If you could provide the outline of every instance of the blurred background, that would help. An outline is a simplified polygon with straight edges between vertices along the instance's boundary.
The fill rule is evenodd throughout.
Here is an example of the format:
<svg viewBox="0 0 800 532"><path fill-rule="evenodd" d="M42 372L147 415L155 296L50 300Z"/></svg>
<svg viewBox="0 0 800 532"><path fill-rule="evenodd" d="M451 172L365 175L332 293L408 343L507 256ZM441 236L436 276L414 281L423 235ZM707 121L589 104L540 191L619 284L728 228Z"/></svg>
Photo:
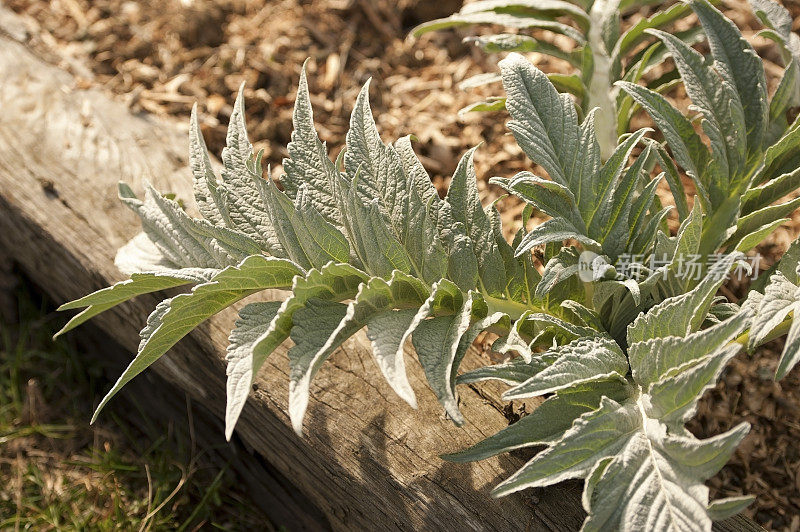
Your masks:
<svg viewBox="0 0 800 532"><path fill-rule="evenodd" d="M310 92L319 134L335 156L343 144L352 105L362 84L372 76L371 101L378 126L385 140L412 133L418 137L416 148L441 193L464 150L483 142L476 156L479 187L487 205L502 193L486 184L491 175L509 176L531 166L505 131L505 112L458 114L459 108L500 92L496 85L464 91L457 84L473 75L495 71L499 55L486 54L461 39L481 32L473 28L430 33L415 41L407 37L415 25L459 10L461 0L217 0L5 0L6 6L25 18L36 52L71 72L83 86L101 87L139 113L148 113L186 125L192 105L197 102L202 129L211 153L220 154L236 91L244 81L249 137L278 177L291 133L291 113L301 66L307 57ZM53 306L11 268L0 263L2 318L0 325L0 479L0 529L50 528L197 529L206 526L234 529L267 527L230 465L231 450L221 442L197 442L192 426L194 406L162 389L178 413L170 421L150 419L124 398L94 427L86 424L99 397L119 368L107 368L96 346L104 341L99 331L82 332L53 343L50 336L67 318L53 313ZM732 363L718 387L709 393L690 429L699 436L716 434L745 419L754 426L732 461L710 483L713 497L746 492L758 497L747 513L767 529L798 531L800 527L800 381L797 371L778 384L772 380L780 345L770 345L753 356L742 354ZM770 42L753 37L757 27L745 0L723 2L722 7L766 59L772 89L782 70ZM800 218L794 219L761 249L765 269L800 232ZM506 198L499 205L508 228L519 222L521 205ZM567 68L558 61L529 53L534 62L549 73ZM800 2L783 0L795 18L795 31L800 27ZM681 86L669 95L686 105ZM625 23L650 14L646 7ZM126 398L137 394L135 387L121 394Z"/></svg>

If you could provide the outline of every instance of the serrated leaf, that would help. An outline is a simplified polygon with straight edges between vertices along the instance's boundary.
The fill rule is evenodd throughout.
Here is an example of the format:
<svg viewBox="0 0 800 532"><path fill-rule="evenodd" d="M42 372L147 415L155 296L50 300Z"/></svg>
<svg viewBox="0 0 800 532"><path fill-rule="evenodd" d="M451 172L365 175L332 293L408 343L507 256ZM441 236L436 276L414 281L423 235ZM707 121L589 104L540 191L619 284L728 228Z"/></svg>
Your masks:
<svg viewBox="0 0 800 532"><path fill-rule="evenodd" d="M329 262L346 263L350 261L350 248L346 238L336 227L324 219L314 206L309 190L308 185L304 184L297 190L294 203L270 181L264 189L265 202L269 209L268 213L277 238L288 258L305 269L320 268Z"/></svg>
<svg viewBox="0 0 800 532"><path fill-rule="evenodd" d="M424 371L428 382L442 406L456 425L463 425L464 419L459 409L451 380L457 351L461 337L467 330L470 324L472 308L472 293L468 294L466 298L462 298L460 293L454 294L455 314L429 317L420 321L415 328L412 335L412 342ZM428 308L428 316L432 315L436 296L439 291L435 289L431 303L427 302L420 310L420 314Z"/></svg>
<svg viewBox="0 0 800 532"><path fill-rule="evenodd" d="M473 252L477 258L480 281L487 294L492 295L499 295L503 293L506 283L504 263L499 251L491 223L481 203L477 188L477 181L474 168L473 155L476 148L472 148L461 159L452 178L445 201L450 206L453 219L463 225L465 234L471 239Z"/></svg>
<svg viewBox="0 0 800 532"><path fill-rule="evenodd" d="M771 205L754 211L739 218L736 224L736 231L731 235L726 243L729 246L734 247L746 236L758 230L766 225L771 224L779 220L782 221L800 206L800 198L796 198L785 203L776 205Z"/></svg>
<svg viewBox="0 0 800 532"><path fill-rule="evenodd" d="M701 359L695 364L674 376L669 376L653 384L649 391L649 399L650 403L647 408L647 414L651 417L656 418L671 427L676 427L680 426L693 416L698 402L703 393L714 386L726 363L741 350L741 346L737 344L731 344Z"/></svg>
<svg viewBox="0 0 800 532"><path fill-rule="evenodd" d="M208 282L195 286L190 293L182 294L170 299L166 305L161 304L151 316L141 334L142 339L136 356L98 406L92 418L93 423L106 403L128 382L158 359L171 347L198 325L214 314L247 296L259 291L271 288L288 288L295 276L302 273L296 265L283 259L270 258L259 255L253 255L242 261L239 265L227 267Z"/></svg>
<svg viewBox="0 0 800 532"><path fill-rule="evenodd" d="M521 357L516 358L508 362L495 365L483 366L462 374L457 377L456 384L467 384L489 380L498 380L510 385L516 385L526 381L543 370L555 361L557 355L553 353L545 353L534 357L528 361Z"/></svg>
<svg viewBox="0 0 800 532"><path fill-rule="evenodd" d="M75 316L59 331L53 337L59 336L76 327L95 316L123 302L140 295L194 283L201 283L206 282L220 270L212 269L203 270L195 269L186 269L187 271L178 270L147 273L133 273L130 279L120 282L68 303L61 305L58 309L59 311L86 307L82 312Z"/></svg>
<svg viewBox="0 0 800 532"><path fill-rule="evenodd" d="M626 356L612 339L599 337L579 339L556 349L558 356L554 363L523 383L505 392L502 397L507 400L539 396L591 382L610 380L619 380L623 382L629 368Z"/></svg>
<svg viewBox="0 0 800 532"><path fill-rule="evenodd" d="M289 337L293 323L293 315L298 309L303 308L308 300L312 298L324 299L332 301L341 301L354 297L357 293L359 286L369 278L367 274L347 264L340 264L330 263L320 269L313 269L304 276L295 277L291 289L292 294L284 300L279 310L267 329L252 343L253 369L255 374L268 356L284 341Z"/></svg>
<svg viewBox="0 0 800 532"><path fill-rule="evenodd" d="M764 167L760 175L761 180L765 180L772 179L786 173L794 172L798 168L800 161L800 128L793 127L775 143L767 148L765 152Z"/></svg>
<svg viewBox="0 0 800 532"><path fill-rule="evenodd" d="M241 413L253 383L256 371L261 367L255 368L253 357L253 345L269 328L270 324L281 307L281 302L256 302L247 305L240 310L239 316L229 337L229 344L226 355L227 367L225 430L226 440L230 440L236 423Z"/></svg>
<svg viewBox="0 0 800 532"><path fill-rule="evenodd" d="M407 313L402 314L398 320L394 309L417 309L430 296L425 283L396 270L389 282L379 278L374 278L361 285L353 301L346 305L344 314L331 329L332 320L315 332L315 336L328 335L324 342L313 340L298 347L293 358L290 350L295 385L290 396L290 405L293 401L298 407L290 410L295 429L299 432L308 399L308 386L318 368L343 342L365 326L372 329L375 339L373 323L375 317L381 340L380 349L376 350L376 362L389 383L398 394L412 406L416 408L416 399L406 376L403 355L402 334L408 330L411 320L406 323ZM300 326L299 332L292 328L292 337L306 333L311 324L304 325L303 321L310 316L319 318L326 308L332 311L331 318L339 315L339 306L321 304L319 299L311 311L297 309L305 313L293 320L295 327ZM394 323L386 323L387 314L394 317ZM387 327L393 327L395 331L388 331ZM295 340L297 345L304 340ZM390 340L398 339L396 344Z"/></svg>
<svg viewBox="0 0 800 532"><path fill-rule="evenodd" d="M226 208L233 228L255 241L263 250L276 257L285 257L268 217L268 209L264 202L263 196L267 183L261 175L253 172L250 163L254 161L253 149L247 137L244 106L243 85L239 90L232 112L226 136L226 146L222 152L223 169L222 174L222 184L219 189L223 195Z"/></svg>
<svg viewBox="0 0 800 532"><path fill-rule="evenodd" d="M338 171L328 156L326 143L320 141L315 129L306 76L305 62L301 72L292 119L294 128L287 149L289 157L283 160L284 175L281 181L288 195L293 199L304 184L313 206L326 221L336 226L340 226L342 221L334 193L335 183L338 176Z"/></svg>
<svg viewBox="0 0 800 532"><path fill-rule="evenodd" d="M308 299L303 307L294 312L291 337L295 344L288 352L290 371L289 402L289 416L296 434L302 434L302 425L309 399L309 388L311 380L327 357L319 354L326 351L327 343L345 317L348 305L332 301L312 297Z"/></svg>
<svg viewBox="0 0 800 532"><path fill-rule="evenodd" d="M747 148L752 152L761 148L768 122L768 109L767 86L763 64L751 45L746 41L734 24L706 0L690 0L689 4L698 16L708 38L715 67L725 81L735 88L740 97L746 125Z"/></svg>
<svg viewBox="0 0 800 532"><path fill-rule="evenodd" d="M722 285L728 272L740 255L735 253L723 257L717 264L718 269L715 275L708 275L691 291L665 300L641 315L629 326L627 334L629 345L651 338L658 338L670 336L677 336L681 337L698 330L710 307L717 289Z"/></svg>
<svg viewBox="0 0 800 532"><path fill-rule="evenodd" d="M779 325L795 310L800 302L800 288L784 276L780 270L770 277L769 282L766 286L763 297L759 303L756 315L751 326L748 347L751 351L766 340Z"/></svg>
<svg viewBox="0 0 800 532"><path fill-rule="evenodd" d="M140 201L127 184L119 183L119 195L123 202L140 217L144 231L152 242L169 262L177 267L212 268L220 268L235 264L249 255L260 253L261 249L255 241L244 235L223 227L214 226L203 220L193 219L186 214L175 201L165 198L150 186L146 187L144 201Z"/></svg>
<svg viewBox="0 0 800 532"><path fill-rule="evenodd" d="M576 249L572 247L565 247L560 251L558 255L552 258L546 263L541 279L536 287L536 295L541 298L546 296L557 284L570 278L578 273L578 267L579 255Z"/></svg>
<svg viewBox="0 0 800 532"><path fill-rule="evenodd" d="M622 451L605 466L595 484L589 502L589 514L581 530L594 531L614 529L691 531L710 528L711 522L706 510L709 490L692 477L697 477L697 467L711 470L720 468L747 432L749 425L743 424L725 434L704 440L667 435L662 426L648 426L629 440Z"/></svg>
<svg viewBox="0 0 800 532"><path fill-rule="evenodd" d="M386 225L386 217L382 214L377 197L368 203L364 203L356 190L357 183L346 185L342 182L342 187L348 187L343 193L347 207L346 214L347 218L346 224L349 228L350 240L354 247L356 254L369 274L380 277L388 278L395 269L408 273L412 270L412 262L406 250Z"/></svg>
<svg viewBox="0 0 800 532"><path fill-rule="evenodd" d="M747 215L767 206L789 194L800 187L800 167L793 171L779 176L766 182L762 185L750 189L743 195L741 209L742 214Z"/></svg>
<svg viewBox="0 0 800 532"><path fill-rule="evenodd" d="M619 453L623 448L627 439L641 427L641 415L634 405L627 402L621 403L603 396L598 409L586 413L579 417L556 443L540 453L514 474L495 488L492 493L495 496L503 496L526 488L550 485L571 478L579 478L587 474L599 460Z"/></svg>
<svg viewBox="0 0 800 532"><path fill-rule="evenodd" d="M703 114L703 130L709 138L714 159L720 167L720 175L730 182L740 169L744 168L747 148L747 136L737 133L747 130L744 108L734 86L726 79L721 79L705 64L703 56L671 34L655 30L648 31L660 38L669 50L678 69L685 88L693 103ZM714 202L718 201L717 196L723 195L728 186L721 182L707 187Z"/></svg>
<svg viewBox="0 0 800 532"><path fill-rule="evenodd" d="M574 191L586 190L575 197L578 206L588 208L591 201L591 179L600 167L599 147L595 138L591 116L580 126L574 106L568 97L559 95L546 75L518 54L513 53L499 63L507 98L506 106L513 119L508 125L519 145L531 159L546 170L550 178Z"/></svg>
<svg viewBox="0 0 800 532"><path fill-rule="evenodd" d="M723 322L706 329L683 336L669 336L649 339L629 345L628 355L635 381L645 387L690 365L724 346L742 332L749 324L749 314L741 312Z"/></svg>
<svg viewBox="0 0 800 532"><path fill-rule="evenodd" d="M562 218L548 220L539 225L529 232L525 234L516 250L516 255L519 256L530 251L534 248L543 244L554 242L561 242L572 239L577 241L591 249L601 249L601 244L586 235L566 220Z"/></svg>
<svg viewBox="0 0 800 532"><path fill-rule="evenodd" d="M708 159L708 151L700 138L689 121L662 96L649 89L628 82L620 81L618 85L646 110L665 137L677 161L684 169L690 177L697 181L703 179L707 171Z"/></svg>
<svg viewBox="0 0 800 532"><path fill-rule="evenodd" d="M195 200L203 217L214 225L231 227L232 223L229 218L224 196L219 189L217 177L212 167L207 148L197 119L197 105L194 104L191 112L189 132L189 161L193 176L193 188Z"/></svg>
<svg viewBox="0 0 800 532"><path fill-rule="evenodd" d="M583 391L571 394L555 395L546 400L531 413L521 418L515 423L471 447L462 451L441 456L446 460L459 463L480 460L517 449L551 444L556 442L578 417L599 406L600 396L593 391Z"/></svg>

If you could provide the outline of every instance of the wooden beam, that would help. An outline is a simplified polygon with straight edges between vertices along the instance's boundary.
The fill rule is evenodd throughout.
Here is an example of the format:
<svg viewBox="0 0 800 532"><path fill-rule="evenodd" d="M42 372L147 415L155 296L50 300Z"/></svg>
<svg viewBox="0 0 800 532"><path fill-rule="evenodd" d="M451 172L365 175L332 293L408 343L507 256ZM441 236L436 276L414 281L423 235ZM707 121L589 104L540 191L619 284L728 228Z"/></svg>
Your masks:
<svg viewBox="0 0 800 532"><path fill-rule="evenodd" d="M347 342L321 370L312 385L304 439L296 436L287 422L288 368L285 345L270 357L262 370L237 427L237 434L291 485L280 489L299 490L335 529L578 530L583 519L578 481L524 492L497 500L488 496L491 488L525 462L515 454L469 464L444 463L438 455L460 449L502 429L508 423L497 407L469 387L461 387L461 404L467 423L458 429L443 417L417 363L410 363L410 381L420 398L420 408L415 412L393 394L371 361L369 344L362 334ZM56 301L68 301L124 278L111 261L117 248L139 231L138 221L116 198L116 181L127 181L139 192L146 178L160 190L191 198L186 127L147 116L136 116L98 90L79 88L72 76L36 56L25 43L26 35L16 18L0 6L0 246ZM224 351L236 312L229 311L212 318L153 365L153 370L220 417L224 410ZM95 321L132 354L137 347L139 331L157 299L145 295L104 314ZM464 362L469 367L480 363L471 351ZM212 437L225 444L221 430Z"/></svg>

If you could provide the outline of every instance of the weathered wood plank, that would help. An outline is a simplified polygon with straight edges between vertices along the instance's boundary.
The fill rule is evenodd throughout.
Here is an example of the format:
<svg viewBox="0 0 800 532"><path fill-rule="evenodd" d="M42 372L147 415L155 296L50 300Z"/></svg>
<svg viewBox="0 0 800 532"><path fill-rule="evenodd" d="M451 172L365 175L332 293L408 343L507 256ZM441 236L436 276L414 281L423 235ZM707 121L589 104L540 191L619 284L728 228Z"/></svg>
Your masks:
<svg viewBox="0 0 800 532"><path fill-rule="evenodd" d="M574 482L494 500L488 490L524 462L519 456L506 456L466 465L445 463L438 458L439 453L455 451L505 427L507 421L492 404L470 388L462 388L461 405L468 423L460 430L441 417L440 407L426 387L420 367L409 358L411 384L420 394L420 409L414 412L390 392L370 358L368 343L362 334L345 344L321 370L313 385L304 439L296 437L287 419L288 369L285 347L268 359L236 429L239 436L321 511L332 528L523 530L576 530L584 518L579 499L580 483ZM111 261L115 250L138 231L138 223L115 197L116 182L124 179L140 191L145 178L159 189L190 198L190 179L186 161L187 143L182 125L164 123L145 116L132 116L125 107L97 91L79 89L71 76L36 57L22 42L24 32L5 30L0 38L0 246L24 268L28 275L59 302L73 299L122 278ZM219 416L224 408L224 349L235 312L225 312L208 322L164 356L152 369ZM96 318L100 326L125 348L135 352L139 330L157 300L146 295ZM476 353L469 353L465 364L476 365ZM14 24L7 12L0 19L0 24Z"/></svg>

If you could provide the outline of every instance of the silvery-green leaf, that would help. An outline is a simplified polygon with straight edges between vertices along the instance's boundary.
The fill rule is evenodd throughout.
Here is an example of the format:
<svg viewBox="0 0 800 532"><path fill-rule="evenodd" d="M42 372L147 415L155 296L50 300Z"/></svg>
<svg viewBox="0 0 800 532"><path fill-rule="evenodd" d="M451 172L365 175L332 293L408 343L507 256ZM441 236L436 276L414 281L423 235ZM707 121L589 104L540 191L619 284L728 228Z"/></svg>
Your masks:
<svg viewBox="0 0 800 532"><path fill-rule="evenodd" d="M796 198L787 202L775 205L767 206L739 218L736 224L736 231L730 236L728 240L731 246L735 246L742 238L768 224L771 224L778 220L782 220L793 213L800 205L800 198Z"/></svg>
<svg viewBox="0 0 800 532"><path fill-rule="evenodd" d="M367 83L360 93L353 111L347 136L347 150L344 157L345 167L349 175L359 177L353 181L356 194L366 204L377 198L378 210L385 215L386 226L391 234L400 244L417 275L431 284L445 276L447 269L447 257L436 228L439 204L438 197L426 173L415 156L408 140L398 142L398 146L405 151L402 156L394 146L384 144L380 138L369 105ZM358 227L359 215L350 219L350 225ZM362 238L369 238L369 234L356 230ZM380 240L382 231L376 230ZM407 271L404 267L396 266L400 270Z"/></svg>
<svg viewBox="0 0 800 532"><path fill-rule="evenodd" d="M703 130L709 138L715 161L720 165L722 175L728 179L744 167L747 147L747 137L738 133L746 130L745 113L739 96L729 80L723 79L707 66L702 55L669 33L655 30L648 31L661 39L669 50L681 75L684 86L693 103L704 115ZM717 201L715 197L727 188L723 182L714 187L708 186L713 201Z"/></svg>
<svg viewBox="0 0 800 532"><path fill-rule="evenodd" d="M191 218L181 209L177 202L164 197L148 185L146 189L144 202L139 200L128 185L119 183L119 197L140 217L144 231L152 242L166 259L177 267L218 268L236 264L249 255L260 253L261 249L257 243L245 235L227 228L214 226L206 221Z"/></svg>
<svg viewBox="0 0 800 532"><path fill-rule="evenodd" d="M748 148L751 152L760 149L768 123L768 108L767 87L763 63L750 44L742 35L738 28L717 9L706 0L690 0L689 4L697 15L706 33L714 60L714 67L726 82L735 87L741 99L745 118Z"/></svg>
<svg viewBox="0 0 800 532"><path fill-rule="evenodd" d="M604 332L604 327L598 314L595 310L588 308L582 304L572 300L566 300L561 303L561 307L569 311L574 318L569 320L573 322L586 327L592 328L599 332Z"/></svg>
<svg viewBox="0 0 800 532"><path fill-rule="evenodd" d="M474 167L473 157L476 147L466 153L461 159L452 178L445 200L450 207L450 211L454 220L463 225L465 233L471 240L473 251L477 259L480 281L485 291L490 295L499 295L503 293L506 284L504 263L499 251L491 223L481 203L477 188L477 180Z"/></svg>
<svg viewBox="0 0 800 532"><path fill-rule="evenodd" d="M430 179L430 177L414 151L411 142L411 136L408 135L395 141L394 146L397 152L405 174L410 178L414 186L422 199L422 203L426 205L431 205L433 209L433 213L438 215L437 211L441 202L436 189Z"/></svg>
<svg viewBox="0 0 800 532"><path fill-rule="evenodd" d="M303 307L296 310L293 316L293 326L291 330L291 337L295 344L288 352L290 369L289 404L289 415L293 428L298 435L302 434L302 424L309 401L309 388L311 380L327 357L317 355L326 350L327 343L345 317L348 305L332 301L312 297L308 299Z"/></svg>
<svg viewBox="0 0 800 532"><path fill-rule="evenodd" d="M794 319L791 324L779 362L776 371L775 379L780 381L800 360L800 320Z"/></svg>
<svg viewBox="0 0 800 532"><path fill-rule="evenodd" d="M502 397L506 400L539 396L591 382L617 379L623 382L629 368L626 357L615 341L599 336L595 338L582 338L560 347L555 350L559 355L555 362L528 380L505 392Z"/></svg>
<svg viewBox="0 0 800 532"><path fill-rule="evenodd" d="M589 237L582 231L563 218L554 218L547 221L536 227L531 231L525 234L516 251L516 255L519 256L530 251L534 248L543 244L554 242L561 242L565 240L573 239L583 244L591 249L601 249L601 244Z"/></svg>
<svg viewBox="0 0 800 532"><path fill-rule="evenodd" d="M194 283L201 283L206 282L220 270L212 269L186 269L186 271L180 270L170 270L132 274L130 279L115 284L73 301L64 304L59 307L58 311L87 307L75 316L60 330L53 336L56 337L76 327L95 316L123 302L140 295Z"/></svg>
<svg viewBox="0 0 800 532"><path fill-rule="evenodd" d="M491 380L498 380L510 385L516 385L526 381L553 363L558 358L556 353L547 352L531 358L528 362L522 357L515 358L509 362L493 365L483 366L459 375L456 380L456 384L466 384Z"/></svg>
<svg viewBox="0 0 800 532"><path fill-rule="evenodd" d="M293 114L293 131L287 149L289 156L283 160L283 167L286 174L280 179L289 197L294 198L301 187L305 185L313 206L326 221L336 226L341 226L341 217L334 194L335 181L338 176L338 171L328 156L326 143L320 141L315 128L306 75L305 62L301 72Z"/></svg>
<svg viewBox="0 0 800 532"><path fill-rule="evenodd" d="M747 190L742 199L741 211L743 215L747 215L767 206L792 192L800 187L800 167L788 173L783 174L760 185Z"/></svg>
<svg viewBox="0 0 800 532"><path fill-rule="evenodd" d="M621 453L607 464L594 485L588 501L589 514L583 526L583 531L617 530L659 530L690 531L710 529L711 521L707 513L708 490L700 481L705 475L698 474L698 469L711 470L720 468L747 432L749 425L744 424L725 434L704 440L671 436L660 426L649 423L644 430L630 439Z"/></svg>
<svg viewBox="0 0 800 532"><path fill-rule="evenodd" d="M254 156L252 146L248 140L245 119L243 85L239 90L232 112L226 136L226 146L222 152L223 169L222 180L219 190L223 197L233 228L254 240L266 251L274 256L281 257L285 256L276 237L267 213L268 209L264 202L264 194L267 183L260 174L255 174L250 166Z"/></svg>
<svg viewBox="0 0 800 532"><path fill-rule="evenodd" d="M386 218L381 212L378 197L365 204L357 191L357 179L353 184L343 191L347 207L345 223L349 229L351 242L359 259L364 265L368 273L374 276L388 278L394 270L399 270L407 273L411 271L413 266L410 257L397 238L390 230L386 223Z"/></svg>
<svg viewBox="0 0 800 532"><path fill-rule="evenodd" d="M254 344L268 329L272 321L279 310L282 302L256 302L247 305L239 312L239 316L229 337L229 344L226 355L227 367L225 430L226 440L230 440L236 423L243 408L253 383L256 370L252 354Z"/></svg>
<svg viewBox="0 0 800 532"><path fill-rule="evenodd" d="M365 326L372 329L374 338L376 333L372 323L377 318L382 343L376 351L376 361L387 380L396 392L413 407L416 407L416 399L406 376L402 344L390 341L396 339L401 339L411 322L406 312L398 319L394 309L408 309L413 310L420 307L430 295L426 285L414 277L395 271L389 282L379 278L374 278L361 285L354 299L347 305L345 314L316 353L308 353L310 362L305 366L309 382L315 370L346 340ZM396 319L391 325L395 331L386 331L387 324L385 317L388 313ZM298 393L307 393L307 384L298 383Z"/></svg>
<svg viewBox="0 0 800 532"><path fill-rule="evenodd" d="M618 85L646 110L666 139L677 161L692 179L696 180L700 179L711 169L707 169L709 155L707 149L689 121L683 114L672 106L664 97L649 89L629 82L619 81Z"/></svg>
<svg viewBox="0 0 800 532"><path fill-rule="evenodd" d="M750 314L741 310L737 315L709 328L682 337L674 336L647 339L629 346L628 354L635 382L645 387L680 370L680 368L687 366L716 351L731 341L749 325Z"/></svg>
<svg viewBox="0 0 800 532"><path fill-rule="evenodd" d="M625 205L624 199L617 192L620 178L625 170L629 158L633 150L647 132L652 131L648 128L638 130L630 135L616 147L610 158L603 164L598 175L590 181L594 200L592 205L587 209L587 213L585 218L589 233L595 239L600 240L600 236L610 224L611 211ZM631 186L638 181L638 174L631 181Z"/></svg>
<svg viewBox="0 0 800 532"><path fill-rule="evenodd" d="M580 126L574 105L568 96L558 94L546 75L517 53L513 53L499 63L507 96L506 106L513 119L508 125L519 145L534 162L542 166L548 173L550 178L574 191L582 191L575 199L582 212L591 202L591 181L600 166L599 147L596 140L591 116Z"/></svg>
<svg viewBox="0 0 800 532"><path fill-rule="evenodd" d="M464 5L459 13L464 14L482 12L509 13L521 15L543 15L548 17L565 16L572 18L584 28L588 27L589 21L589 15L574 3L561 0L480 0Z"/></svg>
<svg viewBox="0 0 800 532"><path fill-rule="evenodd" d="M798 103L800 88L800 67L798 64L798 59L793 58L789 63L779 84L770 102L769 115L771 126L780 131L784 130L789 126L786 117L786 113L790 108Z"/></svg>
<svg viewBox="0 0 800 532"><path fill-rule="evenodd" d="M738 496L734 497L730 497L713 501L708 506L707 511L712 521L721 521L737 515L749 506L755 501L755 497L751 496Z"/></svg>
<svg viewBox="0 0 800 532"><path fill-rule="evenodd" d="M322 267L329 262L348 263L350 258L350 248L346 238L336 227L327 221L315 208L307 184L302 184L296 192L294 204L270 179L264 190L265 202L269 208L268 214L278 240L287 256L294 262L306 269Z"/></svg>
<svg viewBox="0 0 800 532"><path fill-rule="evenodd" d="M585 327L568 322L558 317L540 312L528 312L520 316L518 329L520 334L530 339L531 347L550 345L554 338L560 346L580 338L597 337L597 331L589 327Z"/></svg>
<svg viewBox="0 0 800 532"><path fill-rule="evenodd" d="M345 170L351 179L358 175L358 182L355 186L361 198L365 203L375 199L379 200L380 210L386 217L394 235L399 238L403 231L405 214L404 201L409 188L409 182L404 172L400 158L393 146L384 144L381 139L371 111L368 98L369 92L369 80L359 93L350 118L350 127L347 133L347 150L344 156Z"/></svg>
<svg viewBox="0 0 800 532"><path fill-rule="evenodd" d="M371 343L373 355L382 373L394 391L413 408L417 407L416 397L410 385L405 371L404 352L404 340L406 333L411 326L418 310L413 309L387 310L374 315L369 321L367 327L367 335Z"/></svg>
<svg viewBox="0 0 800 532"><path fill-rule="evenodd" d="M457 13L445 18L433 20L416 27L410 32L414 37L418 37L426 33L442 29L480 24L491 24L520 29L530 29L534 28L543 29L568 36L579 44L583 44L585 40L582 34L571 26L550 19L531 16L518 16L504 13L486 12Z"/></svg>
<svg viewBox="0 0 800 532"><path fill-rule="evenodd" d="M293 322L293 314L299 309L303 307L310 298L326 299L332 301L341 301L354 297L362 283L368 280L367 274L347 264L330 263L319 269L313 269L304 276L295 277L291 289L292 294L284 301L269 326L253 343L252 352L254 374L261 367L268 356L284 341L289 337Z"/></svg>
<svg viewBox="0 0 800 532"><path fill-rule="evenodd" d="M631 228L630 219L635 202L635 191L641 181L642 177L646 175L645 168L651 151L648 145L624 174L618 183L614 186L611 197L606 200L606 205L599 211L595 228L590 230L598 231L597 238L603 245L603 252L613 259L618 257L625 251L626 245L633 233Z"/></svg>
<svg viewBox="0 0 800 532"><path fill-rule="evenodd" d="M541 178L527 171L515 175L512 179L494 178L490 179L490 183L498 185L524 201L528 202L547 215L556 218L562 218L566 220L574 227L588 235L585 223L577 207L575 197L568 187L554 181Z"/></svg>
<svg viewBox="0 0 800 532"><path fill-rule="evenodd" d="M751 326L748 345L748 349L752 350L763 342L770 334L790 313L794 311L800 301L800 288L788 280L782 273L779 271L772 275L759 305Z"/></svg>
<svg viewBox="0 0 800 532"><path fill-rule="evenodd" d="M615 56L623 56L631 49L648 37L644 30L651 29L661 29L670 24L686 16L691 13L691 9L686 4L675 4L665 9L656 11L653 15L648 18L641 18L626 31L617 42L614 51Z"/></svg>
<svg viewBox="0 0 800 532"><path fill-rule="evenodd" d="M441 239L448 256L448 278L454 282L461 290L466 291L476 288L479 278L479 271L478 260L473 250L473 245L471 240L466 234L462 223L455 221L450 204L446 202L441 202L438 214L438 229L441 235Z"/></svg>
<svg viewBox="0 0 800 532"><path fill-rule="evenodd" d="M572 424L575 419L599 406L601 396L593 391L582 391L573 394L555 395L547 399L530 413L508 427L467 449L441 457L446 460L456 462L469 462L483 459L520 448L548 445L556 442Z"/></svg>
<svg viewBox="0 0 800 532"><path fill-rule="evenodd" d="M628 328L627 336L629 345L649 339L670 336L684 336L697 330L702 323L713 301L713 297L726 278L728 272L740 255L735 253L723 256L715 265L716 271L711 272L693 289L689 292L664 300L646 313L640 314Z"/></svg>
<svg viewBox="0 0 800 532"><path fill-rule="evenodd" d="M617 455L624 447L626 443L642 426L642 416L635 403L627 401L620 403L607 397L603 397L598 408L580 416L556 443L537 455L518 471L495 488L492 492L494 496L502 496L527 488L551 485L567 479L583 477L592 470L596 463L604 458Z"/></svg>
<svg viewBox="0 0 800 532"><path fill-rule="evenodd" d="M536 287L536 293L537 297L543 297L553 289L557 284L570 278L578 273L578 265L579 255L577 250L572 247L565 247L554 257L547 262L544 268L541 279Z"/></svg>
<svg viewBox="0 0 800 532"><path fill-rule="evenodd" d="M672 428L679 427L694 415L698 401L706 390L714 387L726 363L743 348L735 343L722 348L698 361L683 371L674 375L670 375L650 386L649 393L649 403L646 407L647 416L660 420Z"/></svg>
<svg viewBox="0 0 800 532"><path fill-rule="evenodd" d="M436 316L421 321L413 331L412 342L429 384L447 413L456 425L463 425L464 419L460 411L451 381L455 358L461 337L467 330L470 325L472 306L472 293L469 293L454 315Z"/></svg>
<svg viewBox="0 0 800 532"><path fill-rule="evenodd" d="M743 253L751 250L766 240L769 235L770 235L785 223L789 221L789 218L781 218L774 221L769 222L747 234L741 237L734 247L735 251L743 252Z"/></svg>
<svg viewBox="0 0 800 532"><path fill-rule="evenodd" d="M526 267L523 259L515 256L514 248L504 239L501 216L495 205L491 205L487 214L489 218L498 252L503 262L504 268L505 285L503 289L503 299L518 303L533 302L529 298L529 279L526 274ZM524 308L523 304L518 307Z"/></svg>
<svg viewBox="0 0 800 532"><path fill-rule="evenodd" d="M764 168L760 174L761 181L775 178L783 174L794 172L798 167L798 163L800 160L800 127L791 127L788 132L765 150Z"/></svg>
<svg viewBox="0 0 800 532"><path fill-rule="evenodd" d="M580 67L580 50L571 52L565 50L549 42L526 35L503 33L464 38L464 42L471 43L479 47L485 52L489 53L508 52L515 52L526 53L535 52L552 56L570 63L576 67Z"/></svg>
<svg viewBox="0 0 800 532"><path fill-rule="evenodd" d="M148 320L148 324L141 334L142 338L136 356L98 406L92 418L92 423L106 403L128 382L161 357L165 352L198 325L214 314L249 295L270 288L288 288L295 276L302 273L296 265L283 259L269 258L258 254L245 258L239 265L225 268L207 282L194 287L191 292L173 297L166 306L160 305Z"/></svg>
<svg viewBox="0 0 800 532"><path fill-rule="evenodd" d="M225 203L225 197L218 188L217 177L212 167L204 139L198 123L197 112L197 104L192 107L190 120L189 137L190 146L189 161L193 176L193 188L195 200L203 217L214 225L230 227L232 224L229 217Z"/></svg>

